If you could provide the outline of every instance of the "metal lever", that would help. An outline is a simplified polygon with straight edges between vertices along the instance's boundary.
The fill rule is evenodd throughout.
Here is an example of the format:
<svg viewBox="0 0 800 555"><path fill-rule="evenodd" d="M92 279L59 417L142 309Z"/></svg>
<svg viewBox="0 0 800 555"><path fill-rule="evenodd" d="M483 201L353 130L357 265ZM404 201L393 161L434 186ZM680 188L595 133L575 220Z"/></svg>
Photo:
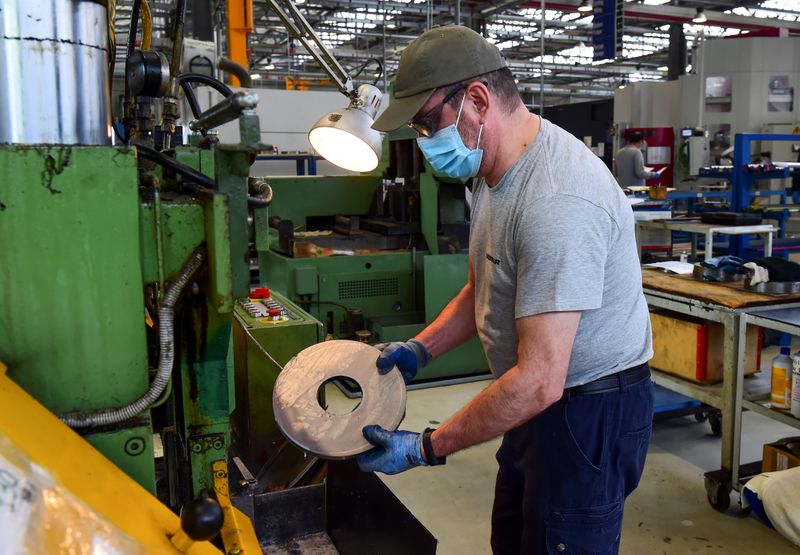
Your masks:
<svg viewBox="0 0 800 555"><path fill-rule="evenodd" d="M252 93L240 92L236 92L219 103L213 106L201 114L197 119L192 121L189 126L192 131L207 130L227 123L236 119L243 113L248 110L254 110L258 103L258 96Z"/></svg>
<svg viewBox="0 0 800 555"><path fill-rule="evenodd" d="M232 459L234 463L238 469L243 478L240 482L241 485L251 488L255 487L257 485L257 481L242 460L238 457L234 456Z"/></svg>

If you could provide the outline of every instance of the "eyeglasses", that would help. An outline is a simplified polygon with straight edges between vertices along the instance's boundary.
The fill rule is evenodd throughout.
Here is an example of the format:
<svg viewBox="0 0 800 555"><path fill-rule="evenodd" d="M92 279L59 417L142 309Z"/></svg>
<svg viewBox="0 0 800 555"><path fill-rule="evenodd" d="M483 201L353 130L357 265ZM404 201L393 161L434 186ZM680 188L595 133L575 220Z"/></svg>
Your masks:
<svg viewBox="0 0 800 555"><path fill-rule="evenodd" d="M431 137L436 131L439 118L439 113L447 103L451 100L461 91L467 88L470 84L462 84L448 93L441 102L429 110L421 116L411 121L407 124L421 136L426 137Z"/></svg>

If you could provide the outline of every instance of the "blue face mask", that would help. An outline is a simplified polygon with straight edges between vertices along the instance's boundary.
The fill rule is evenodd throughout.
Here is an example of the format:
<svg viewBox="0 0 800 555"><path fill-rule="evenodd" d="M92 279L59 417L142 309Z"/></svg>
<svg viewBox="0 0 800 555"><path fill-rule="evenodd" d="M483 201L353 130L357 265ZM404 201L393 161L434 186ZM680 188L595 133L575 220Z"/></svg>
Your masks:
<svg viewBox="0 0 800 555"><path fill-rule="evenodd" d="M457 127L464 104L465 94L462 101L457 118L456 123L437 131L432 137L418 137L417 142L424 155L435 171L457 179L464 179L475 177L479 170L482 158L483 150L478 147L480 141L483 125L481 124L478 134L476 148L472 151L465 145L458 131Z"/></svg>

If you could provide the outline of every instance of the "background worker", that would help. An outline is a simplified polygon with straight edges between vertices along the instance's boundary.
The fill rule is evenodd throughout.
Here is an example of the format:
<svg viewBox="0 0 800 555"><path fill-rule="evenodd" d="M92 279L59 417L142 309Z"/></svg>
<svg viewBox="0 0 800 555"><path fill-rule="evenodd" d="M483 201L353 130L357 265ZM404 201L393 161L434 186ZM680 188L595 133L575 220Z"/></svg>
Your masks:
<svg viewBox="0 0 800 555"><path fill-rule="evenodd" d="M628 137L629 144L618 151L615 158L615 172L619 185L623 188L627 188L633 186L644 186L646 179L654 179L660 176L660 172L652 172L647 170L644 165L644 158L642 153L643 137L642 133L638 132L633 132Z"/></svg>
<svg viewBox="0 0 800 555"><path fill-rule="evenodd" d="M363 434L377 447L357 457L362 470L393 474L418 466L442 464L450 454L503 434L492 517L492 548L495 553L615 553L619 545L624 499L638 485L650 438L652 418L652 387L646 362L652 355L649 315L641 287L641 275L635 247L633 217L629 204L604 164L576 138L526 109L498 49L466 27L450 26L427 31L402 52L393 101L373 127L386 132L409 124L418 132L421 151L436 171L464 180L474 176L469 281L431 324L410 341L386 345L376 365L384 373L396 364L409 382L420 367L478 334L496 380L437 430L392 432L368 425Z"/></svg>

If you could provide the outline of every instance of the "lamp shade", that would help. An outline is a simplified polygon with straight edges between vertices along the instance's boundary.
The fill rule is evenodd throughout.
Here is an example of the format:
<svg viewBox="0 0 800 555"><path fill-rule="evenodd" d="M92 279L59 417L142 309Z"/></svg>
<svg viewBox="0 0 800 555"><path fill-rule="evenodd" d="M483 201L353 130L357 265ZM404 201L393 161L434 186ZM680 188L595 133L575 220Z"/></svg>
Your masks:
<svg viewBox="0 0 800 555"><path fill-rule="evenodd" d="M693 23L699 24L703 24L707 22L707 17L703 8L697 8L696 13L692 20Z"/></svg>
<svg viewBox="0 0 800 555"><path fill-rule="evenodd" d="M308 134L311 145L322 157L334 164L345 169L358 172L367 172L376 168L381 157L382 143L381 133L371 128L382 98L380 90L371 85L362 85L358 90L358 96L352 99L348 107L331 112L316 122Z"/></svg>

